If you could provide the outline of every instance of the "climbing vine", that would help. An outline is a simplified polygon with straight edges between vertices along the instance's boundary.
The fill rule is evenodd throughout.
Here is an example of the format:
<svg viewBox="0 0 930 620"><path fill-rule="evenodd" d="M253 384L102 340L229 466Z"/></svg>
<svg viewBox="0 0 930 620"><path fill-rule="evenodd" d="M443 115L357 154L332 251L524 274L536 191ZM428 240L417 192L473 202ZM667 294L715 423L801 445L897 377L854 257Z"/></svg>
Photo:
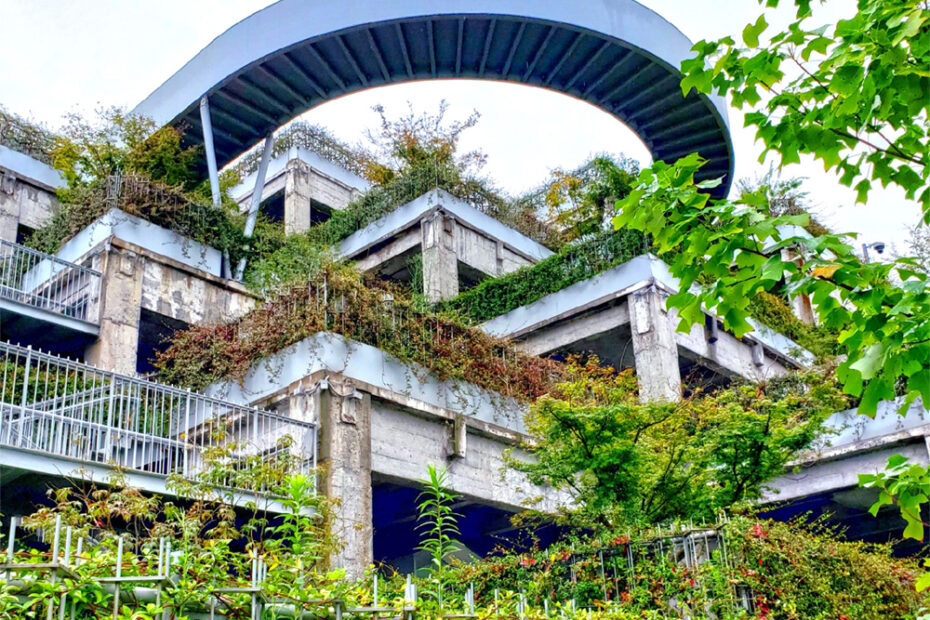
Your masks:
<svg viewBox="0 0 930 620"><path fill-rule="evenodd" d="M363 276L349 268L328 264L308 284L286 287L270 300L238 321L227 325L196 327L175 334L171 344L156 360L161 378L169 383L200 388L217 381L242 379L252 366L291 345L320 332L334 332L354 341L377 347L404 362L416 364L443 379L461 379L514 398L533 399L548 392L561 367L556 362L521 353L507 343L447 317L421 311L403 288L376 278Z"/></svg>

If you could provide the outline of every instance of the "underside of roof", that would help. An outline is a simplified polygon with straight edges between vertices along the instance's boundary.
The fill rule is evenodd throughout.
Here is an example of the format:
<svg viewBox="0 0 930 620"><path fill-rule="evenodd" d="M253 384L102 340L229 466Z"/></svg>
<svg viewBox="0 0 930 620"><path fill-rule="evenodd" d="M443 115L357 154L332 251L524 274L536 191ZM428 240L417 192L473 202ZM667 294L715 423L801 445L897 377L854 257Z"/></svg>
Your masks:
<svg viewBox="0 0 930 620"><path fill-rule="evenodd" d="M570 5L583 14L588 4L597 9L583 23L597 22L599 11L614 22L601 29L547 19L565 8L510 0L474 2L506 8L515 4L527 9L526 15L463 12L459 13L415 15L423 0L389 3L389 8L359 9L370 3L336 3L329 0L283 0L237 24L219 37L137 107L135 111L184 129L189 144L204 142L198 103L204 93L209 97L217 159L220 167L234 159L271 131L313 107L340 96L378 86L425 79L460 78L499 80L551 89L586 101L615 116L639 135L656 160L671 161L696 151L709 161L699 176L703 179L725 177L720 193L727 191L732 175L732 151L723 101L691 93L683 97L677 65L691 44L679 31L649 10L629 0L580 0ZM302 31L292 23L314 9L321 12L320 24L310 19L315 31L326 30L328 24L354 24L335 30L315 33ZM332 4L359 15L331 15ZM291 23L285 34L267 33L281 23ZM368 15L400 15L394 19L366 21ZM443 7L463 4L444 1Z"/></svg>

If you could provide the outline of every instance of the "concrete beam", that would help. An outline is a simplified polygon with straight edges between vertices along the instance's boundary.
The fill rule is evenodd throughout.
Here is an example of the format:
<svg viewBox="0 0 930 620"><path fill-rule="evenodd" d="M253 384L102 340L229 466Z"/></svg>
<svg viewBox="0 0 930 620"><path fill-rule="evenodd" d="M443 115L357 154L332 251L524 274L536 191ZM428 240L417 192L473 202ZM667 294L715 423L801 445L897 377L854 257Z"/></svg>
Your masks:
<svg viewBox="0 0 930 620"><path fill-rule="evenodd" d="M717 341L710 343L705 325L694 325L688 333L675 332L676 341L680 347L691 353L696 361L726 376L736 376L755 381L761 381L786 374L789 370L777 360L764 355L759 359L753 357L753 344L741 340L721 329L716 334ZM669 313L673 326L678 324L677 312L673 310Z"/></svg>
<svg viewBox="0 0 930 620"><path fill-rule="evenodd" d="M896 454L904 455L914 464L927 465L930 461L926 444L922 441L858 454L847 458L814 463L783 475L765 485L768 489L762 499L762 503L768 503L793 500L804 497L858 486L858 474L873 474L884 470L889 457Z"/></svg>
<svg viewBox="0 0 930 620"><path fill-rule="evenodd" d="M422 243L422 234L419 228L413 228L408 232L390 242L382 248L357 260L355 267L361 271L365 272L373 270L385 265L394 259L414 248L420 248Z"/></svg>
<svg viewBox="0 0 930 620"><path fill-rule="evenodd" d="M630 323L629 306L624 302L581 317L571 319L530 333L522 340L515 343L516 347L525 352L532 355L546 355L575 343L604 333Z"/></svg>

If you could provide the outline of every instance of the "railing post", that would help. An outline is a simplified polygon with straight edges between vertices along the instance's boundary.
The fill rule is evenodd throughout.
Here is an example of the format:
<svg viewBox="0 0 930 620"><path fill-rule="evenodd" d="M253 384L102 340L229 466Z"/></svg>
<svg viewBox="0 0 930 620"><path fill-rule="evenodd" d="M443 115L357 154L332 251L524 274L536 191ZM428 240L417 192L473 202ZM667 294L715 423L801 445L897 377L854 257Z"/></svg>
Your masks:
<svg viewBox="0 0 930 620"><path fill-rule="evenodd" d="M108 401L108 413L107 411L108 420L107 427L111 429L115 428L114 418L115 404L115 392L117 380L115 372L110 372L110 387ZM108 456L107 460L113 460L116 447L111 440L112 436L112 432L108 430L104 430L105 446Z"/></svg>
<svg viewBox="0 0 930 620"><path fill-rule="evenodd" d="M32 357L32 347L30 344L27 348L27 352L23 380L23 391L20 404L21 410L21 417L26 409L29 381L29 376Z"/></svg>
<svg viewBox="0 0 930 620"><path fill-rule="evenodd" d="M189 387L187 391L185 409L185 416L183 432L185 439L189 439L190 427L190 414L191 400L192 396ZM190 475L190 469L189 454L194 444L190 443L190 448L186 445L182 448L183 452L182 457L183 461L182 466L182 477L188 478Z"/></svg>

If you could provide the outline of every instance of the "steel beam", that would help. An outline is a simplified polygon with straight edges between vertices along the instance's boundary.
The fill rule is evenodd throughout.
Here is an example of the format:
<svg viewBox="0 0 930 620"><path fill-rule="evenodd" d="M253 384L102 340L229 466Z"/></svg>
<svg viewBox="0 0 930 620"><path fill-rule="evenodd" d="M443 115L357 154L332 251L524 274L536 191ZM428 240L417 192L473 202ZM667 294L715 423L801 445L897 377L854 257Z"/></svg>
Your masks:
<svg viewBox="0 0 930 620"><path fill-rule="evenodd" d="M244 230L244 235L247 239L252 236L260 207L267 169L272 155L274 143L274 133L272 130L265 138L264 145L259 167L256 174L255 185L252 192L250 206ZM236 271L236 279L241 281L243 277L247 261L246 257L242 257Z"/></svg>
<svg viewBox="0 0 930 620"><path fill-rule="evenodd" d="M213 206L220 207L220 193L217 164L214 143L212 123L210 112L209 101L207 95L203 95L200 102L201 125L203 130L203 134Z"/></svg>

